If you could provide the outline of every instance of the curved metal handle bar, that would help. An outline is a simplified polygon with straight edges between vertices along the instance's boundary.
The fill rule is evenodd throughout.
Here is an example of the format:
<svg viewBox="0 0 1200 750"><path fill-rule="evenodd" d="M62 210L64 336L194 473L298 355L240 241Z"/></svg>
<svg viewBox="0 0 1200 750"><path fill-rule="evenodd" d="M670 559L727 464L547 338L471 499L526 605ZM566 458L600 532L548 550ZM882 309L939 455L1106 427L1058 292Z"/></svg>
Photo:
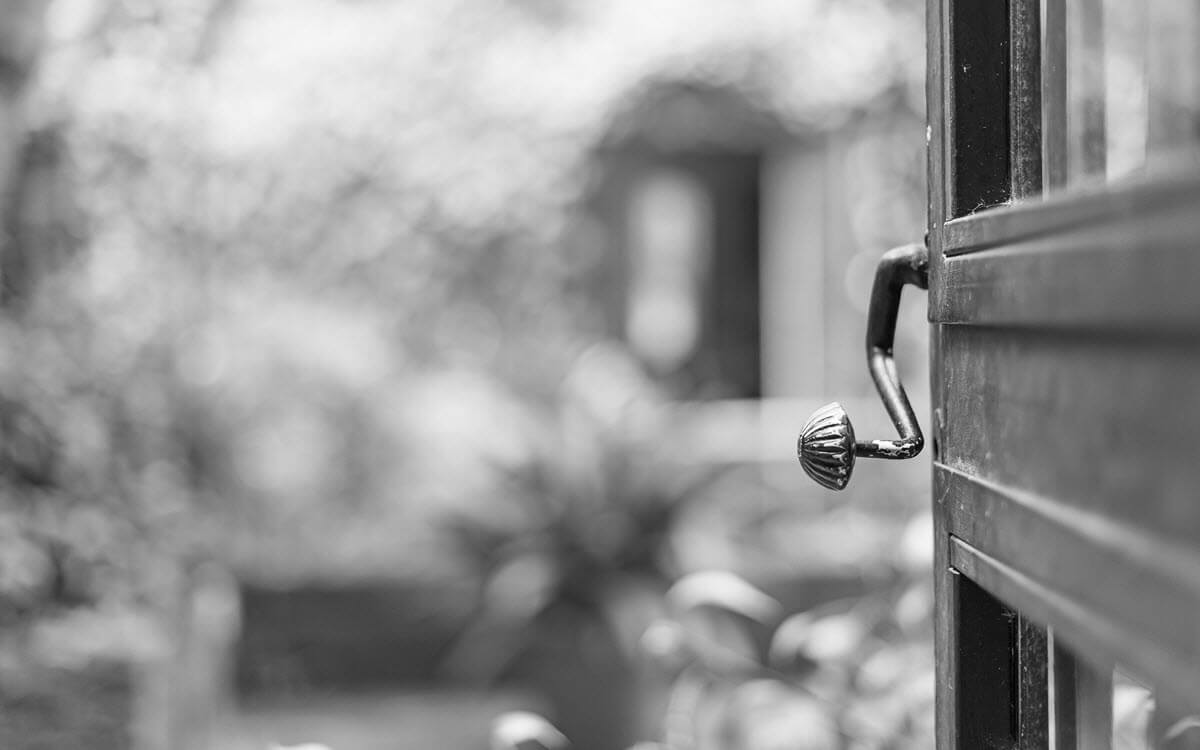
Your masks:
<svg viewBox="0 0 1200 750"><path fill-rule="evenodd" d="M886 409L899 434L899 440L875 440L856 442L852 424L843 407L836 402L826 405L813 414L804 428L798 441L798 457L806 473L825 488L843 490L849 482L856 457L895 459L913 458L921 452L924 440L914 412L899 378L893 355L895 331L902 288L908 284L925 290L928 285L928 252L924 244L912 244L892 249L882 257L876 272L869 308L866 345L868 368Z"/></svg>

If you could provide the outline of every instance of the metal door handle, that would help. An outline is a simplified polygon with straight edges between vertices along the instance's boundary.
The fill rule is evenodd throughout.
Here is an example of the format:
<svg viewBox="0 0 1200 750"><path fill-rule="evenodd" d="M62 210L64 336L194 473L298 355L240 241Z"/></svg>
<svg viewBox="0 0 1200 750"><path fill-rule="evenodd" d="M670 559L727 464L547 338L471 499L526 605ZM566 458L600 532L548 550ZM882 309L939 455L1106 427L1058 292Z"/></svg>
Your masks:
<svg viewBox="0 0 1200 750"><path fill-rule="evenodd" d="M819 484L834 491L844 489L850 481L856 457L895 459L914 458L922 449L924 440L914 412L898 376L893 355L894 338L901 292L904 286L910 284L926 290L928 283L928 252L924 244L912 244L892 249L883 256L876 271L869 307L866 344L868 368L887 411L900 436L899 440L876 440L856 442L853 426L844 408L836 402L825 405L814 413L803 428L797 444L798 457L806 473Z"/></svg>

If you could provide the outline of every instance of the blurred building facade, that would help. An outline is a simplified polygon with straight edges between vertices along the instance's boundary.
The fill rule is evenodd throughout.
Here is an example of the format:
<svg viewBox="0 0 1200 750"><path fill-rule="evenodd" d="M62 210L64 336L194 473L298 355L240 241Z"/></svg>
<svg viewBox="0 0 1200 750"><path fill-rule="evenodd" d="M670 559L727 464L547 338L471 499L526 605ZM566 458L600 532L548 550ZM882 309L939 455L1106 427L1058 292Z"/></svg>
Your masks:
<svg viewBox="0 0 1200 750"><path fill-rule="evenodd" d="M600 178L586 209L602 227L611 262L608 272L610 334L624 339L650 369L671 383L680 398L822 398L833 381L841 392L865 395L870 385L851 341L862 331L875 255L919 231L922 182L919 150L911 146L922 125L911 104L886 95L863 104L872 111L828 131L788 129L777 113L754 102L751 91L681 82L640 86L614 121L596 153ZM923 358L917 354L910 363L919 379Z"/></svg>

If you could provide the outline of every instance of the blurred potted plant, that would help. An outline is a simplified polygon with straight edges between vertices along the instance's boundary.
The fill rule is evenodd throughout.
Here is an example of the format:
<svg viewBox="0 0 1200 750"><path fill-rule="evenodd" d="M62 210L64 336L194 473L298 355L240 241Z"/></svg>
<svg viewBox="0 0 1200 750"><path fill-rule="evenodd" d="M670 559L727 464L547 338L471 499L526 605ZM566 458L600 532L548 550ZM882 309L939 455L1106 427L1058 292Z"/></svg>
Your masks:
<svg viewBox="0 0 1200 750"><path fill-rule="evenodd" d="M637 642L646 628L663 611L662 596L676 572L669 539L677 518L688 502L710 488L723 469L686 463L673 454L662 396L629 355L615 346L597 346L581 356L553 399L531 408L523 457L497 467L499 495L475 512L450 515L443 529L481 586L473 622L460 635L445 662L448 672L486 683L521 682L542 691L552 703L556 720L579 748L611 748L627 746L645 719L644 673L637 665Z"/></svg>

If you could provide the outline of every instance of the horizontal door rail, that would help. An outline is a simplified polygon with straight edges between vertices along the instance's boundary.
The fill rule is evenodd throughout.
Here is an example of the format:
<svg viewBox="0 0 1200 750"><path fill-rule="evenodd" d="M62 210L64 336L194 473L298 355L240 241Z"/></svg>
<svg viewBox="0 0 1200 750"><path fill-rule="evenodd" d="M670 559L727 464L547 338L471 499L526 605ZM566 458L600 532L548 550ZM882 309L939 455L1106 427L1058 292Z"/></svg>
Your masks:
<svg viewBox="0 0 1200 750"><path fill-rule="evenodd" d="M1185 173L1142 180L1133 179L1114 185L1103 184L1077 192L1059 194L1043 200L1022 201L946 221L942 228L942 249L945 256L954 257L1062 231L1099 224L1112 224L1178 207L1195 207L1200 199L1200 178L1193 169Z"/></svg>
<svg viewBox="0 0 1200 750"><path fill-rule="evenodd" d="M1159 182L1132 191L1108 193L1061 202L998 209L946 223L941 238L947 255L931 265L930 318L934 323L1117 331L1149 331L1159 337L1176 335L1195 338L1200 326L1200 180L1192 179L1184 186Z"/></svg>
<svg viewBox="0 0 1200 750"><path fill-rule="evenodd" d="M1151 678L1179 697L1200 703L1200 554L1150 537L1141 531L1050 499L997 485L937 463L934 470L946 516L951 566L1020 612L1054 629L1072 646L1099 659L1120 662Z"/></svg>

